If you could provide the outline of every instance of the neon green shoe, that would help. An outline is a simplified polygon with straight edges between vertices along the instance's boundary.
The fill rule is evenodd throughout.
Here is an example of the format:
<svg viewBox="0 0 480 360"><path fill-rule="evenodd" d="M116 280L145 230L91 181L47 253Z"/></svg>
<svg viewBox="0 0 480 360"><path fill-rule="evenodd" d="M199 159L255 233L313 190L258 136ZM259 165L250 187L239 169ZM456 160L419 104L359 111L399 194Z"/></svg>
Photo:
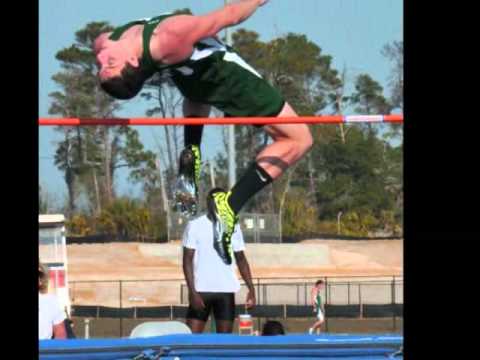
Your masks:
<svg viewBox="0 0 480 360"><path fill-rule="evenodd" d="M191 145L190 148L194 156L194 171L195 181L197 188L197 193L198 191L198 184L200 180L201 168L201 157L200 148L196 145Z"/></svg>
<svg viewBox="0 0 480 360"><path fill-rule="evenodd" d="M214 224L214 246L217 252L224 262L229 266L232 262L233 256L232 237L235 227L238 222L238 217L231 208L228 203L228 199L231 195L231 191L227 193L223 192L216 192L213 196L216 207L215 216L216 214L216 220Z"/></svg>
<svg viewBox="0 0 480 360"><path fill-rule="evenodd" d="M195 145L190 145L181 152L179 166L179 175L174 187L174 210L183 214L184 216L191 217L196 215L198 208L198 184L200 179L201 163L201 155L199 147Z"/></svg>

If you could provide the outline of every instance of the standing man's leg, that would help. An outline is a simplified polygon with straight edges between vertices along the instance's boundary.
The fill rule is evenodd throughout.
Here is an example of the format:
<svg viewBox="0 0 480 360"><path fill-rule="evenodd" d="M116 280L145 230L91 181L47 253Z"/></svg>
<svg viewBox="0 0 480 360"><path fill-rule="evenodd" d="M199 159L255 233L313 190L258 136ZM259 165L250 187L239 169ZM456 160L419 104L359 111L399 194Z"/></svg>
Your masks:
<svg viewBox="0 0 480 360"><path fill-rule="evenodd" d="M216 327L217 331L217 333L231 334L233 331L233 321L225 320L215 320Z"/></svg>
<svg viewBox="0 0 480 360"><path fill-rule="evenodd" d="M205 306L202 308L195 308L193 304L191 298L187 312L186 319L187 326L191 329L192 333L203 333L204 329L212 308L211 298L211 294L205 293L199 293Z"/></svg>
<svg viewBox="0 0 480 360"><path fill-rule="evenodd" d="M200 334L204 332L206 322L202 321L197 319L187 318L186 322L188 327L191 329L192 333L196 334Z"/></svg>
<svg viewBox="0 0 480 360"><path fill-rule="evenodd" d="M175 188L174 194L176 210L187 215L195 216L198 209L198 184L200 176L201 166L201 152L200 148L203 132L203 125L186 125L184 128L184 149L180 155L179 168L179 174ZM210 111L210 106L194 102L185 98L183 104L183 111L184 117L190 118L199 117L209 117Z"/></svg>
<svg viewBox="0 0 480 360"><path fill-rule="evenodd" d="M235 297L234 293L219 293L212 305L215 321L217 333L232 333L235 316Z"/></svg>

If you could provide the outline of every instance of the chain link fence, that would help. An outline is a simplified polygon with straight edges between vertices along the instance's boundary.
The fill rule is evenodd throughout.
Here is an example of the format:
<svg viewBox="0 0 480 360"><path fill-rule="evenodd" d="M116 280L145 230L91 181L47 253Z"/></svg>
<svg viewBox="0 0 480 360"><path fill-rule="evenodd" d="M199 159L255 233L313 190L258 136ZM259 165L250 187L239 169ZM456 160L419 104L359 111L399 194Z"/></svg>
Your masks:
<svg viewBox="0 0 480 360"><path fill-rule="evenodd" d="M185 316L188 303L188 290L182 278L174 280L128 280L106 281L71 281L70 290L74 316L78 325L84 328L87 335L89 321L95 319L95 336L110 336L117 334L121 337L141 322L150 319L182 320ZM377 317L377 323L372 323L364 330L373 329L383 321L388 329L395 331L402 325L403 303L403 277L399 276L383 277L324 277L325 286L320 296L324 299L327 319L326 328L331 330L339 326L342 322L363 319L368 322ZM257 320L259 329L263 318L277 318L287 322L291 328L308 326L312 316L311 301L311 289L318 278L286 278L280 279L257 278L253 279L258 305L250 312ZM236 295L237 312L242 314L247 292L246 284L242 284L241 289ZM349 328L353 329L361 324L350 323Z"/></svg>
<svg viewBox="0 0 480 360"><path fill-rule="evenodd" d="M174 280L128 280L106 281L70 281L70 295L72 304L81 305L116 307L120 308L179 305L188 305L188 290L183 279ZM321 294L326 304L335 305L380 304L403 304L403 276L390 276L388 277L324 277L325 285ZM285 278L281 279L267 278L255 278L254 283L258 305L310 305L311 290L317 278ZM236 295L236 301L239 305L244 303L247 293L246 285L242 284L241 289Z"/></svg>

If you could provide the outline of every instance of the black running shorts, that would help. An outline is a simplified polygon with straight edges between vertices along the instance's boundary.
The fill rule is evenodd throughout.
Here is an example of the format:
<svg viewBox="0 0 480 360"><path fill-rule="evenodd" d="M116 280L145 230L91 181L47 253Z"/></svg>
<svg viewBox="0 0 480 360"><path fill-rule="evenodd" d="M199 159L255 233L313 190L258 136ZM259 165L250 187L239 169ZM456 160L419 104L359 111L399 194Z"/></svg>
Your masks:
<svg viewBox="0 0 480 360"><path fill-rule="evenodd" d="M190 305L187 312L187 319L193 319L200 320L206 322L212 310L216 321L222 320L227 321L234 321L235 317L235 298L234 293L208 293L202 292L198 294L202 297L205 307L203 310L196 310Z"/></svg>

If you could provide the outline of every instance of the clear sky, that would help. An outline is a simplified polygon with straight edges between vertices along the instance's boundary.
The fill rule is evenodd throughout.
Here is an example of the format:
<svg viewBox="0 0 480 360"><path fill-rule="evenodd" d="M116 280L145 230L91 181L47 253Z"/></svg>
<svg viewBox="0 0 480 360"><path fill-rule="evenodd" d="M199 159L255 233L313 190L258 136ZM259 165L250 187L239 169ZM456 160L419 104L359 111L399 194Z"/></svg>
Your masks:
<svg viewBox="0 0 480 360"><path fill-rule="evenodd" d="M306 34L309 39L321 47L324 54L333 55L333 66L340 70L346 65L351 79L360 73L368 73L386 88L391 64L381 55L381 48L387 43L397 40L403 40L403 0L271 0L268 4L260 9L249 19L239 26L259 33L262 41L268 41L289 32ZM50 77L61 70L59 62L54 57L59 50L74 44L74 33L91 21L107 21L114 25L120 25L135 19L154 16L164 12L187 7L197 14L205 13L223 5L224 0L41 0L39 19L39 107L39 117L48 117L48 109L50 105L49 93L58 89ZM63 202L66 195L66 189L62 175L53 164L53 157L55 150L55 142L61 139L51 128L41 127L39 133L39 174L40 184L59 201ZM207 127L202 147L206 159L211 158L221 145L217 127ZM126 103L117 116L124 117L144 117L148 105L137 98ZM162 129L151 127L139 127L141 138L146 148L155 151L156 147L154 139L155 134L160 135ZM128 173L119 171L116 181L120 193L140 194L140 188L127 182Z"/></svg>

